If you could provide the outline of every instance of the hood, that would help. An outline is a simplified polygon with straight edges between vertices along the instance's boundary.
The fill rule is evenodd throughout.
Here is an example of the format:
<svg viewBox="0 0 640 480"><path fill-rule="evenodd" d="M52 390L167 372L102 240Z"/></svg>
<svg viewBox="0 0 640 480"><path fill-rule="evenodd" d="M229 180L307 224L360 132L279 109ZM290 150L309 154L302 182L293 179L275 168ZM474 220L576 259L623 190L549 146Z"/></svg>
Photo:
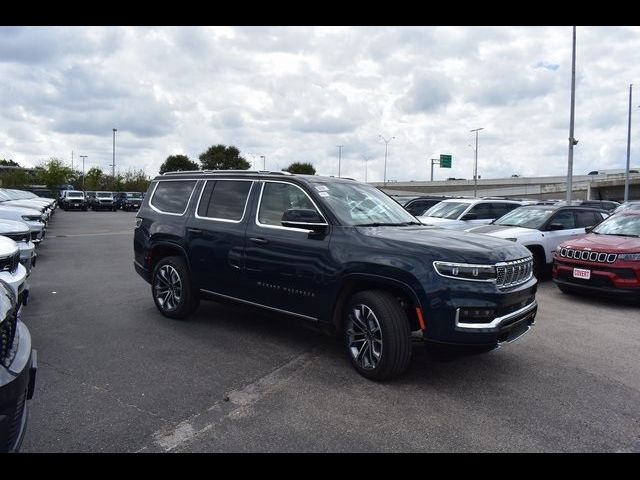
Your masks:
<svg viewBox="0 0 640 480"><path fill-rule="evenodd" d="M30 232L29 226L23 222L17 221L12 220L0 219L0 234L26 234Z"/></svg>
<svg viewBox="0 0 640 480"><path fill-rule="evenodd" d="M578 249L590 249L594 251L610 253L612 252L619 253L640 253L640 238L636 237L626 237L602 234L594 234L592 233L580 238L567 241L561 244L562 247Z"/></svg>
<svg viewBox="0 0 640 480"><path fill-rule="evenodd" d="M9 200L2 202L2 204L13 205L20 207L31 208L40 211L44 210L45 207L39 202L33 202L26 200Z"/></svg>
<svg viewBox="0 0 640 480"><path fill-rule="evenodd" d="M411 251L422 256L426 254L440 260L484 264L491 264L499 262L518 259L530 256L529 250L522 246L507 240L484 235L424 226L392 227L356 227L360 233L372 240L376 239L384 243L384 247L392 251Z"/></svg>
<svg viewBox="0 0 640 480"><path fill-rule="evenodd" d="M534 232L540 232L537 230L520 227L496 225L486 225L469 229L468 232L489 235L500 238L517 238L520 236L525 235L530 236Z"/></svg>
<svg viewBox="0 0 640 480"><path fill-rule="evenodd" d="M17 206L17 205L7 205L5 201L0 204L0 212L8 212L21 215L40 215L42 214L40 210L35 208Z"/></svg>
<svg viewBox="0 0 640 480"><path fill-rule="evenodd" d="M4 236L0 236L0 256L4 258L5 257L12 255L19 251L19 248L16 242Z"/></svg>

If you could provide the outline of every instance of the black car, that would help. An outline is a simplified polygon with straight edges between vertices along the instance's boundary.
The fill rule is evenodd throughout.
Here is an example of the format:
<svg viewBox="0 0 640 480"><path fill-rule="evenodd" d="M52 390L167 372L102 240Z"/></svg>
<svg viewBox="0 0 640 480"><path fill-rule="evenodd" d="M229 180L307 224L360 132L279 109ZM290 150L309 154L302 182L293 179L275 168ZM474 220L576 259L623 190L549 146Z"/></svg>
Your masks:
<svg viewBox="0 0 640 480"><path fill-rule="evenodd" d="M28 413L27 400L32 399L34 391L37 366L36 351L32 349L30 333L25 324L20 320L19 311L20 306L11 287L4 282L0 280L0 452L15 452L19 450L25 432Z"/></svg>
<svg viewBox="0 0 640 480"><path fill-rule="evenodd" d="M138 192L119 192L114 195L114 201L116 209L121 209L125 211L135 210L139 209L143 199L142 193Z"/></svg>
<svg viewBox="0 0 640 480"><path fill-rule="evenodd" d="M409 201L403 205L406 210L410 213L415 216L419 216L423 214L428 209L446 199L452 197L442 196L421 196L423 197L418 197Z"/></svg>
<svg viewBox="0 0 640 480"><path fill-rule="evenodd" d="M378 380L395 377L405 370L410 362L412 338L442 344L472 345L487 350L526 334L535 319L537 282L532 273L532 255L525 247L506 240L425 226L384 193L368 184L330 177L285 174L281 172L174 172L154 178L137 216L133 242L135 270L151 285L151 295L159 311L169 318L184 319L194 312L202 298L233 301L290 315L341 334L347 354L356 370L367 378Z"/></svg>

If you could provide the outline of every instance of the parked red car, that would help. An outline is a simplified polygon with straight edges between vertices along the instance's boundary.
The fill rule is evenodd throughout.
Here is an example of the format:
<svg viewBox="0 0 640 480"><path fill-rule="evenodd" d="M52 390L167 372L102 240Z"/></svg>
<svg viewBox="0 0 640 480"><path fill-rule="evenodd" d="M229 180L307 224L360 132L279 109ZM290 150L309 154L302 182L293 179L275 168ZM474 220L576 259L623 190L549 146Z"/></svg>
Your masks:
<svg viewBox="0 0 640 480"><path fill-rule="evenodd" d="M627 295L640 300L640 211L629 210L612 215L592 229L588 235L561 243L557 248L553 257L553 280L562 292L577 291L598 292Z"/></svg>

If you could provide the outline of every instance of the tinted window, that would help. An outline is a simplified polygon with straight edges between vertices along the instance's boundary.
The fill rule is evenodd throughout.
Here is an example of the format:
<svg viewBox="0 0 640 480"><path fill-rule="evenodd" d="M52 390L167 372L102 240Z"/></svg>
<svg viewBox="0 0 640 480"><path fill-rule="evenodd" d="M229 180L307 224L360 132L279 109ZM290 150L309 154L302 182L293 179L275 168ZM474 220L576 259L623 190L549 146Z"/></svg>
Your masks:
<svg viewBox="0 0 640 480"><path fill-rule="evenodd" d="M418 215L424 211L429 205L427 200L419 200L412 202L408 205L405 206L406 210L413 215Z"/></svg>
<svg viewBox="0 0 640 480"><path fill-rule="evenodd" d="M207 181L198 210L198 215L211 218L239 221L242 219L247 199L252 182L244 181Z"/></svg>
<svg viewBox="0 0 640 480"><path fill-rule="evenodd" d="M163 212L178 214L184 214L191 194L197 181L160 181L150 202L152 206Z"/></svg>
<svg viewBox="0 0 640 480"><path fill-rule="evenodd" d="M493 206L493 218L499 218L511 211L521 206L517 204L501 203L494 203Z"/></svg>
<svg viewBox="0 0 640 480"><path fill-rule="evenodd" d="M284 212L289 209L306 209L317 210L306 194L299 188L290 184L269 182L264 184L264 188L260 204L260 209L258 215L258 220L261 224L281 226L281 220Z"/></svg>
<svg viewBox="0 0 640 480"><path fill-rule="evenodd" d="M551 219L550 223L557 223L562 225L564 229L571 229L576 228L575 223L574 215L572 211L563 211L558 213Z"/></svg>
<svg viewBox="0 0 640 480"><path fill-rule="evenodd" d="M596 212L584 211L576 211L576 226L579 228L585 227L592 226L598 223L601 219L601 217L597 219L596 215L600 216Z"/></svg>
<svg viewBox="0 0 640 480"><path fill-rule="evenodd" d="M476 219L489 219L496 218L492 216L491 203L481 203L471 208L471 210L467 213L473 213L477 215Z"/></svg>

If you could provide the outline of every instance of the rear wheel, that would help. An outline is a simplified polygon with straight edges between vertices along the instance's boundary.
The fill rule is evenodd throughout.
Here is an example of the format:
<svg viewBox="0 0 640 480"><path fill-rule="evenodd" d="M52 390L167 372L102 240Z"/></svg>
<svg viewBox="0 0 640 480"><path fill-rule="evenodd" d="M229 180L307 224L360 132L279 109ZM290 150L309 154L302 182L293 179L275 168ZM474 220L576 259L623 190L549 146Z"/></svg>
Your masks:
<svg viewBox="0 0 640 480"><path fill-rule="evenodd" d="M409 322L405 313L396 298L388 292L380 290L371 290L357 293L350 300L347 305L343 325L344 340L348 355L352 364L359 373L365 377L374 380L385 380L398 376L406 370L409 364L411 356L411 344Z"/></svg>
<svg viewBox="0 0 640 480"><path fill-rule="evenodd" d="M182 257L174 256L170 256L161 259L155 266L152 277L152 294L154 302L162 314L170 318L177 319L184 319L194 312L199 303L199 299L196 294L191 282L188 268L185 261Z"/></svg>

